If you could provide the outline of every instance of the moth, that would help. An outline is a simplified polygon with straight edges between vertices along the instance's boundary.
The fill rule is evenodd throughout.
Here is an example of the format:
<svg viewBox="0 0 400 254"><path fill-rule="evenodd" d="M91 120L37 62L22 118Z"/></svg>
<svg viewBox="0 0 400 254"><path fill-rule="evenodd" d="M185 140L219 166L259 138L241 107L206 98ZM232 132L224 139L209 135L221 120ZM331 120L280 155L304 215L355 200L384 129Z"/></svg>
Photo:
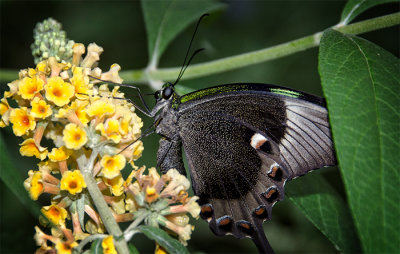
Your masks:
<svg viewBox="0 0 400 254"><path fill-rule="evenodd" d="M238 238L251 237L260 253L273 253L262 227L263 221L271 218L272 206L278 201L283 199L285 182L319 168L336 164L335 153L324 99L298 91L274 85L251 83L241 83L220 85L179 96L174 89L198 49L192 56L184 68L188 52L180 73L175 83L167 83L159 90L154 93L156 101L154 108L150 111L139 90L139 96L146 109L137 108L148 116L154 118L155 132L161 136L157 157L158 168L164 173L173 167L186 176L182 155L182 148L186 157L195 195L199 196L199 204L201 208L201 217L208 222L210 229L218 236L230 234ZM202 15L196 27L196 32L201 19L207 15ZM193 34L188 53L193 40Z"/></svg>

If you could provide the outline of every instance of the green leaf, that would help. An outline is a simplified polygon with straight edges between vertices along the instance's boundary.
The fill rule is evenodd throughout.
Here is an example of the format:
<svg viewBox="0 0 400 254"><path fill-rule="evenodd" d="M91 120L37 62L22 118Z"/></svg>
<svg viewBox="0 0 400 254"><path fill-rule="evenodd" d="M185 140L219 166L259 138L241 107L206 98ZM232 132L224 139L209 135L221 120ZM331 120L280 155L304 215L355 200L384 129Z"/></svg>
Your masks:
<svg viewBox="0 0 400 254"><path fill-rule="evenodd" d="M1 134L0 135L0 178L4 183L14 194L20 201L22 203L26 206L33 215L37 217L41 214L39 206L29 197L28 192L24 189L23 184L23 180L18 169L14 165L12 161L12 157L8 154L7 150L6 145Z"/></svg>
<svg viewBox="0 0 400 254"><path fill-rule="evenodd" d="M76 200L76 207L78 215L78 217L80 224L82 228L85 228L84 220L85 208L85 195L82 193L80 196L80 198Z"/></svg>
<svg viewBox="0 0 400 254"><path fill-rule="evenodd" d="M399 2L399 0L349 0L346 4L343 10L340 23L341 25L345 25L349 23L355 18L363 12L368 9L381 4L393 2Z"/></svg>
<svg viewBox="0 0 400 254"><path fill-rule="evenodd" d="M139 252L135 246L133 244L129 243L128 246L130 254L139 254Z"/></svg>
<svg viewBox="0 0 400 254"><path fill-rule="evenodd" d="M90 253L93 254L103 254L102 241L102 239L96 239L92 244L90 249Z"/></svg>
<svg viewBox="0 0 400 254"><path fill-rule="evenodd" d="M178 241L174 239L170 236L164 231L158 228L147 226L139 226L138 229L143 233L150 239L155 241L160 245L166 249L168 253L174 253L178 254L185 253L189 253L187 249Z"/></svg>
<svg viewBox="0 0 400 254"><path fill-rule="evenodd" d="M348 205L346 203L325 179L319 174L316 171L309 176L300 178L290 182L287 186L285 191L288 197L295 205L299 207L308 219L329 239L340 252L349 253L361 253L361 247Z"/></svg>
<svg viewBox="0 0 400 254"><path fill-rule="evenodd" d="M325 95L327 99L336 151L350 206L364 251L381 253L398 252L400 245L400 193L398 189L400 185L400 176L399 172L400 158L399 154L400 148L400 60L378 46L357 37L345 35L333 30L328 30L323 35L320 46L319 59L319 70Z"/></svg>
<svg viewBox="0 0 400 254"><path fill-rule="evenodd" d="M149 66L156 67L161 56L168 45L179 33L194 21L199 19L202 15L222 8L225 5L214 0L204 0L200 1L196 0L174 0L152 1L142 0L142 9L147 32L149 57L150 61Z"/></svg>

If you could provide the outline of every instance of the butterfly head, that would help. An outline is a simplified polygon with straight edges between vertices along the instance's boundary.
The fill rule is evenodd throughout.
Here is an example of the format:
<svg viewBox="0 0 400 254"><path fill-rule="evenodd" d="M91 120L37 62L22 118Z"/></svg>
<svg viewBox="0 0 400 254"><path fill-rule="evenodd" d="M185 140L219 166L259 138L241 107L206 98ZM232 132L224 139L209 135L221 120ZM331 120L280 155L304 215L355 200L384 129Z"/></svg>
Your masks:
<svg viewBox="0 0 400 254"><path fill-rule="evenodd" d="M161 89L156 91L154 94L154 96L157 102L164 100L168 100L172 98L175 93L174 86L173 84L168 82L169 83L165 83Z"/></svg>

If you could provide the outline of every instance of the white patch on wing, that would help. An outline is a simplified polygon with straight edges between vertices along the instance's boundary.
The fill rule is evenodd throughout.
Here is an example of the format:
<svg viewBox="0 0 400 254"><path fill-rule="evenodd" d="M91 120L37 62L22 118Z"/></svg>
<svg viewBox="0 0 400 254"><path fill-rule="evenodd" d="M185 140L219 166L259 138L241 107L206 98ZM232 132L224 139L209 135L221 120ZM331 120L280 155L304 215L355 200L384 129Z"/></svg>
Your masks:
<svg viewBox="0 0 400 254"><path fill-rule="evenodd" d="M255 149L259 149L268 139L259 133L256 133L252 136L251 141L251 146Z"/></svg>

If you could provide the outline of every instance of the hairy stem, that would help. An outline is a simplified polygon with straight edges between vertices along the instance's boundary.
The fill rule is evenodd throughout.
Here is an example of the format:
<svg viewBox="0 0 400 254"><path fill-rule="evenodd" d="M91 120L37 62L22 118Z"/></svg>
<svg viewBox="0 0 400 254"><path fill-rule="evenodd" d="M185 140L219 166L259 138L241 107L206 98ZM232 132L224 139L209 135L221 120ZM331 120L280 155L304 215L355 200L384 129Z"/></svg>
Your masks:
<svg viewBox="0 0 400 254"><path fill-rule="evenodd" d="M267 48L250 52L203 63L191 65L186 71L181 80L194 78L222 72L280 58L289 55L314 47L318 46L323 32L319 32L312 35ZM400 12L383 16L363 21L348 25L340 26L335 26L332 28L346 34L360 34L400 24ZM156 80L173 81L177 77L181 67L175 67L173 68L163 68L151 70L145 75L143 70L122 71L121 76L126 83L137 82L148 82L149 79Z"/></svg>
<svg viewBox="0 0 400 254"><path fill-rule="evenodd" d="M86 185L94 204L95 205L106 228L109 234L114 236L114 240L117 251L121 254L128 254L129 250L127 244L124 239L122 232L117 222L116 222L110 209L103 197L103 195L99 189L95 179L94 178L92 173L94 157L96 159L98 152L94 149L88 161L83 153L77 160L78 164L82 174L83 174Z"/></svg>
<svg viewBox="0 0 400 254"><path fill-rule="evenodd" d="M222 72L231 70L259 63L272 60L296 53L319 45L322 32L317 32L315 34L291 41L271 47L229 57L203 63L191 65L186 71L181 80L194 78ZM346 34L360 34L400 24L400 12L387 15L362 21L348 25L337 25L332 28ZM173 81L177 77L181 67L175 67L171 68L162 68L150 70L146 73L144 69L140 70L131 70L123 71L119 74L124 80L125 83L147 83L151 81L161 80L166 81ZM0 70L0 81L10 81L17 78L17 71L7 70Z"/></svg>

